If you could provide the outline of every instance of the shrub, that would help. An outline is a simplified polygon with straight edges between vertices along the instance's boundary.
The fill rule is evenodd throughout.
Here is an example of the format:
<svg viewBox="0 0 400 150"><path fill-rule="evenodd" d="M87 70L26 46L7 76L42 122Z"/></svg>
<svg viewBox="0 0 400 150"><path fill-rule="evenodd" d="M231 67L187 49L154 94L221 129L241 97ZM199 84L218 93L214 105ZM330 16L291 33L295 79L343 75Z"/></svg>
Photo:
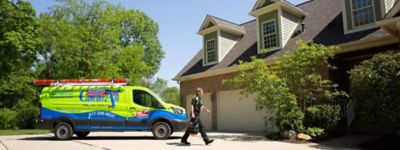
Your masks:
<svg viewBox="0 0 400 150"><path fill-rule="evenodd" d="M357 120L357 124L359 124L362 129L369 131L392 133L397 131L400 126L400 91L400 52L386 52L375 55L372 59L364 61L349 72L351 85L350 93L353 98L355 105Z"/></svg>
<svg viewBox="0 0 400 150"><path fill-rule="evenodd" d="M337 89L337 85L328 80L323 79L321 75L316 72L322 68L330 68L329 62L328 60L334 56L337 49L337 47L327 47L323 45L312 43L306 43L299 40L297 49L290 53L285 53L282 58L274 62L274 65L267 65L264 59L259 59L253 58L251 62L241 63L241 67L239 73L232 79L223 82L231 84L238 89L243 89L244 95L249 95L257 92L256 103L257 110L266 110L278 113L277 114L276 119L277 124L281 131L284 130L292 130L301 131L303 128L303 122L304 114L301 110L302 106L304 108L306 100L313 98L322 99L330 99L339 96L347 96L347 94Z"/></svg>
<svg viewBox="0 0 400 150"><path fill-rule="evenodd" d="M16 112L12 110L7 108L2 108L4 109L0 109L0 129L15 129L16 127L15 123L17 119L17 114Z"/></svg>
<svg viewBox="0 0 400 150"><path fill-rule="evenodd" d="M323 129L326 131L333 130L336 126L338 122L340 119L340 108L339 106L329 105L324 104L322 105L317 105L309 107L306 110L304 124L308 127L318 127Z"/></svg>
<svg viewBox="0 0 400 150"><path fill-rule="evenodd" d="M309 127L309 129L308 127L306 131L305 131L307 135L309 135L314 138L317 137L321 136L325 134L325 130L321 128L315 127Z"/></svg>
<svg viewBox="0 0 400 150"><path fill-rule="evenodd" d="M38 112L38 109L32 105L26 102L20 102L15 109L17 113L16 116L17 117L16 124L19 127L17 128L27 129L31 129L35 128L35 119Z"/></svg>

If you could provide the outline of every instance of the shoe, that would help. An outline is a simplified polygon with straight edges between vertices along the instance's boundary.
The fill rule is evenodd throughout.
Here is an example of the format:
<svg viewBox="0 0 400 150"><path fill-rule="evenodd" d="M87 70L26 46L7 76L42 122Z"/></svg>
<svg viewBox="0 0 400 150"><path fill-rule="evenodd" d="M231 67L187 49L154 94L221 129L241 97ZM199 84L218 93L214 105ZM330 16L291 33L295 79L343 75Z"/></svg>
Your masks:
<svg viewBox="0 0 400 150"><path fill-rule="evenodd" d="M206 139L205 144L208 145L214 142L214 139L210 139L212 140L207 140Z"/></svg>
<svg viewBox="0 0 400 150"><path fill-rule="evenodd" d="M186 141L181 141L181 144L188 145L190 145L190 143Z"/></svg>

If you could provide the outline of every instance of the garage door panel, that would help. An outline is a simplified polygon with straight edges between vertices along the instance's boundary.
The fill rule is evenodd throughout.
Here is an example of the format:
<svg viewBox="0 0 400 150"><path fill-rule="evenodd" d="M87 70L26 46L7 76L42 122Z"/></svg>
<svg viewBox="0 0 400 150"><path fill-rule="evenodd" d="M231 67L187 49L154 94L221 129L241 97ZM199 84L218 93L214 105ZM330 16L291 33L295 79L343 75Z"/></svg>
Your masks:
<svg viewBox="0 0 400 150"><path fill-rule="evenodd" d="M212 129L212 114L210 113L205 112L207 111L202 111L200 115L201 120L203 124L206 129ZM212 112L211 95L210 93L205 93L203 97L202 98L203 106L207 108ZM191 110L191 105L192 99L195 95L188 95L186 98L186 108L189 115Z"/></svg>
<svg viewBox="0 0 400 150"><path fill-rule="evenodd" d="M217 111L218 111L217 116L217 126L218 130L225 131L265 131L265 120L264 118L265 114L261 111L256 111L256 101L255 103L256 94L249 95L248 97L241 95L239 91L229 91L225 92L218 92Z"/></svg>

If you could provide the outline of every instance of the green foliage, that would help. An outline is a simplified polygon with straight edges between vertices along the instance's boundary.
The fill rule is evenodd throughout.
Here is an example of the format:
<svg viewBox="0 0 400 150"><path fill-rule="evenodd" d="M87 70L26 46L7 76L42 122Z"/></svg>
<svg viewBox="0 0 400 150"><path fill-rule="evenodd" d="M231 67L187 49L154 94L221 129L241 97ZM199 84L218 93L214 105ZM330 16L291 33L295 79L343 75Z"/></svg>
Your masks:
<svg viewBox="0 0 400 150"><path fill-rule="evenodd" d="M164 91L168 86L168 81L160 78L157 78L156 81L155 81L150 85L150 89L151 89L156 93L160 95L162 95Z"/></svg>
<svg viewBox="0 0 400 150"><path fill-rule="evenodd" d="M58 0L58 3L52 7L50 12L41 14L40 19L42 37L46 40L44 50L41 54L43 61L39 66L42 78L99 78L126 77L130 79L130 84L136 84L143 78L148 78L154 75L158 71L161 60L164 56L160 43L157 38L158 26L152 19L142 12L128 9L101 0L97 0L92 2L72 0Z"/></svg>
<svg viewBox="0 0 400 150"><path fill-rule="evenodd" d="M240 73L236 77L231 80L224 81L224 83L232 83L235 87L239 88L244 89L243 94L247 96L253 93L258 93L256 100L256 110L268 110L273 112L277 112L277 124L281 131L284 130L297 130L302 128L301 124L302 120L298 121L299 116L303 116L297 104L295 95L291 93L285 83L285 79L281 78L277 76L276 72L267 66L263 60L255 59L249 63L243 63Z"/></svg>
<svg viewBox="0 0 400 150"><path fill-rule="evenodd" d="M16 127L15 123L17 119L17 112L16 112L12 110L7 108L2 108L4 109L0 109L0 129L15 129Z"/></svg>
<svg viewBox="0 0 400 150"><path fill-rule="evenodd" d="M359 118L359 123L363 129L368 131L392 133L398 130L400 126L400 91L400 52L387 52L375 55L372 59L366 60L349 72L350 74L351 87L350 91L355 103L356 114Z"/></svg>
<svg viewBox="0 0 400 150"><path fill-rule="evenodd" d="M334 129L340 119L340 108L339 106L329 105L324 104L322 105L318 105L312 106L307 108L305 114L305 118L304 122L305 126L310 127L316 127L324 129L325 131L329 131Z"/></svg>
<svg viewBox="0 0 400 150"><path fill-rule="evenodd" d="M0 108L6 107L7 108L11 108L19 101L31 101L35 95L35 90L30 84L33 78L33 74L32 67L37 60L36 55L39 51L38 50L43 42L39 35L39 25L35 16L35 11L28 2L17 0L13 1L7 0L2 0L0 3L0 68Z"/></svg>
<svg viewBox="0 0 400 150"><path fill-rule="evenodd" d="M167 100L168 103L174 104L179 106L180 104L180 93L178 88L176 87L167 87L163 92L161 96L166 100Z"/></svg>
<svg viewBox="0 0 400 150"><path fill-rule="evenodd" d="M241 63L241 68L239 74L232 79L224 81L224 84L231 84L236 88L243 89L243 94L248 96L250 94L257 93L256 104L257 110L266 110L276 112L277 116L277 124L280 130L295 130L299 131L303 129L303 121L304 115L297 102L304 102L312 98L319 99L329 99L339 95L346 96L344 92L336 90L337 85L333 84L331 81L323 79L318 72L322 69L327 69L333 67L328 64L328 59L334 56L336 47L326 47L322 45L311 43L307 43L300 41L298 43L298 47L294 52L285 54L283 58L275 62L275 65L271 66L266 65L265 61L261 59L253 59L252 62L245 63Z"/></svg>
<svg viewBox="0 0 400 150"><path fill-rule="evenodd" d="M310 127L308 128L307 128L305 132L306 132L307 135L309 135L314 138L317 137L321 136L325 134L325 130L322 128L314 127Z"/></svg>
<svg viewBox="0 0 400 150"><path fill-rule="evenodd" d="M329 64L329 59L334 57L335 52L339 48L332 46L325 46L320 44L310 43L306 43L299 40L297 49L292 53L285 54L283 58L277 61L275 66L272 68L277 71L278 76L282 78L286 79L286 83L290 90L290 92L296 95L298 102L302 103L303 111L307 100L314 99L331 99L337 96L349 96L343 91L337 91L337 85L326 79L323 79L322 74L329 69L335 69L335 67Z"/></svg>
<svg viewBox="0 0 400 150"><path fill-rule="evenodd" d="M31 104L26 102L19 102L16 107L15 110L17 113L16 118L17 116L16 125L21 129L34 129L35 127L35 120L36 116L38 113L38 109Z"/></svg>

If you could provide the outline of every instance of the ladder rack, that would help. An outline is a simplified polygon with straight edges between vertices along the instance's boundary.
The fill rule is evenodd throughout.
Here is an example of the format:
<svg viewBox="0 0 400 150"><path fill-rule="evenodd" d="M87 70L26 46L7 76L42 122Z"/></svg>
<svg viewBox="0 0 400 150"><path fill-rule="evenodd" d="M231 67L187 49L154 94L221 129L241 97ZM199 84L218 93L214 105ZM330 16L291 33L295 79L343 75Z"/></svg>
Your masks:
<svg viewBox="0 0 400 150"><path fill-rule="evenodd" d="M43 86L120 86L127 85L128 81L128 79L120 78L116 78L118 79L60 79L62 80L46 79L34 80L33 83L34 85Z"/></svg>

